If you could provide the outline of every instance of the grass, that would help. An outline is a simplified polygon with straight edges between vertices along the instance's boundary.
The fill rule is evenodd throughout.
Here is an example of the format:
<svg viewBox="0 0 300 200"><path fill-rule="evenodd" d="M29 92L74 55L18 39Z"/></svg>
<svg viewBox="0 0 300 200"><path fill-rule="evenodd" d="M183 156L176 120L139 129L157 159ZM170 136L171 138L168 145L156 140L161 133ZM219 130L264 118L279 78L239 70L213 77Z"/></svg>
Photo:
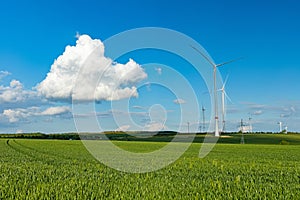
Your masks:
<svg viewBox="0 0 300 200"><path fill-rule="evenodd" d="M238 144L240 140L240 135L220 139L220 143L216 145L209 155L203 159L198 157L201 143L193 143L183 156L174 163L161 170L142 174L123 173L107 167L93 158L80 141L56 140L0 139L0 199L297 199L300 195L300 144L300 139L298 135L245 135L245 145ZM138 152L149 152L160 148L166 144L165 142L113 141L120 147L129 151ZM286 141L290 145L280 145L281 141Z"/></svg>

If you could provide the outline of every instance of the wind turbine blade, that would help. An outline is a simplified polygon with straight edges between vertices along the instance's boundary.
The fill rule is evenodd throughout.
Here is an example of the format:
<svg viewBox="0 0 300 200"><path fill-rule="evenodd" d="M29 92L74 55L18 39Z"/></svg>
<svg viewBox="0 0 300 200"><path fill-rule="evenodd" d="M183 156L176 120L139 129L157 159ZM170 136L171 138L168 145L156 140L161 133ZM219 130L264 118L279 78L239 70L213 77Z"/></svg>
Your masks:
<svg viewBox="0 0 300 200"><path fill-rule="evenodd" d="M231 99L227 94L225 90L224 89L224 93L226 97L230 102L230 103L234 104L233 103Z"/></svg>
<svg viewBox="0 0 300 200"><path fill-rule="evenodd" d="M222 89L224 89L227 83L229 76L230 75L227 75L224 82Z"/></svg>
<svg viewBox="0 0 300 200"><path fill-rule="evenodd" d="M243 59L243 57L242 57L232 60L219 64L216 65L216 67L219 67L230 63L235 62L239 60Z"/></svg>
<svg viewBox="0 0 300 200"><path fill-rule="evenodd" d="M201 55L214 67L217 65L210 60L212 59L210 59L198 49L195 47L191 45L190 46Z"/></svg>

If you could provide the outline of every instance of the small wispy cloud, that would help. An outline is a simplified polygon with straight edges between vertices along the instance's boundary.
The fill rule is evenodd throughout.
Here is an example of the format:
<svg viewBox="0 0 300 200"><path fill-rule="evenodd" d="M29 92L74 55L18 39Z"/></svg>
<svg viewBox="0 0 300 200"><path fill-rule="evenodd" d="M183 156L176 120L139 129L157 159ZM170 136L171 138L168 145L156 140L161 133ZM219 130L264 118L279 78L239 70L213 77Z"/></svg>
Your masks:
<svg viewBox="0 0 300 200"><path fill-rule="evenodd" d="M116 132L121 131L125 132L126 131L130 128L130 125L124 125L122 126L121 126L114 130Z"/></svg>
<svg viewBox="0 0 300 200"><path fill-rule="evenodd" d="M75 38L78 39L79 39L81 35L77 30L76 33Z"/></svg>
<svg viewBox="0 0 300 200"><path fill-rule="evenodd" d="M296 108L293 106L291 106L290 109L292 113L296 113Z"/></svg>
<svg viewBox="0 0 300 200"><path fill-rule="evenodd" d="M15 132L18 134L22 134L23 132L23 130L19 129Z"/></svg>
<svg viewBox="0 0 300 200"><path fill-rule="evenodd" d="M253 115L259 115L263 114L263 111L261 110L257 110L253 112Z"/></svg>
<svg viewBox="0 0 300 200"><path fill-rule="evenodd" d="M145 83L147 91L151 91L151 83L149 82L147 82Z"/></svg>
<svg viewBox="0 0 300 200"><path fill-rule="evenodd" d="M2 79L7 76L10 75L11 75L11 73L7 71L0 71L0 82L1 80Z"/></svg>
<svg viewBox="0 0 300 200"><path fill-rule="evenodd" d="M291 116L290 114L280 114L280 117L283 118L287 118Z"/></svg>
<svg viewBox="0 0 300 200"><path fill-rule="evenodd" d="M168 129L168 128L164 123L156 122L152 122L147 124L146 124L144 128L146 131L160 131Z"/></svg>
<svg viewBox="0 0 300 200"><path fill-rule="evenodd" d="M298 113L299 115L297 107L293 105L294 106L285 106L285 107L281 109L281 112L280 117L283 118L289 118L293 116L295 116L293 117L297 116Z"/></svg>
<svg viewBox="0 0 300 200"><path fill-rule="evenodd" d="M158 67L156 68L155 69L155 70L158 74L159 75L163 74L162 73L162 68Z"/></svg>
<svg viewBox="0 0 300 200"><path fill-rule="evenodd" d="M39 114L43 115L58 115L71 112L71 108L67 106L61 106L57 107L50 107L45 110Z"/></svg>
<svg viewBox="0 0 300 200"><path fill-rule="evenodd" d="M187 102L185 100L178 98L180 99L176 99L172 101L176 104L185 104Z"/></svg>
<svg viewBox="0 0 300 200"><path fill-rule="evenodd" d="M267 106L267 105L255 103L253 102L240 102L241 105L245 105L246 106L250 109L255 109L253 110L259 109L263 109L269 106Z"/></svg>
<svg viewBox="0 0 300 200"><path fill-rule="evenodd" d="M147 110L147 108L142 106L135 105L133 106L132 107L132 108L142 110Z"/></svg>

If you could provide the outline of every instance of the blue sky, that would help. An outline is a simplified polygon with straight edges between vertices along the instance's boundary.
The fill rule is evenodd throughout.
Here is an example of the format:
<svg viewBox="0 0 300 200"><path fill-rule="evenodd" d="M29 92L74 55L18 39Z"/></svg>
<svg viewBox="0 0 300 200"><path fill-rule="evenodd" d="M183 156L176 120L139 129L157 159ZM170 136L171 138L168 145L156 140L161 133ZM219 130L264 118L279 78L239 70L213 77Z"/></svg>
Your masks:
<svg viewBox="0 0 300 200"><path fill-rule="evenodd" d="M300 71L300 43L299 2L295 0L263 1L239 1L235 0L221 1L159 1L34 1L12 1L1 2L0 11L0 98L0 132L71 132L76 130L72 116L72 105L68 102L36 95L36 86L44 80L55 60L63 54L67 45L76 46L76 33L89 35L93 39L104 41L116 34L131 29L145 27L161 27L178 31L192 38L203 46L216 63L222 62L240 57L244 59L222 67L218 70L223 78L229 75L226 91L232 100L227 107L227 130L236 130L241 117L246 123L251 114L254 131L278 131L279 120L292 131L300 131L299 121L300 117L300 84L298 83ZM189 79L198 99L198 103L207 107L206 115L209 119L211 110L210 100L207 93L212 88L206 88L204 82L185 61L167 53L156 51L143 51L130 53L118 59L119 63L125 64L130 57L145 70L148 78L142 78L137 84L139 97L113 101L103 101L95 106L98 120L105 130L115 130L122 126L129 129L146 129L151 126L158 127L162 121L165 129L179 130L180 109L186 108L188 117L185 116L183 124L189 121L193 131L198 130L202 118L193 113L195 109L191 95L180 91L184 86L176 83L178 74L163 65L167 65ZM178 87L182 101L179 105L173 102L178 98L165 87L146 84L154 80ZM123 118L129 114L137 126L129 125ZM146 63L161 63L162 66L155 65L147 67ZM121 102L127 102L126 110L122 110ZM86 129L91 128L86 117ZM180 128L183 131L187 129L185 125ZM120 122L116 123L116 115ZM79 105L84 107L86 103ZM161 74L158 69L162 69Z"/></svg>

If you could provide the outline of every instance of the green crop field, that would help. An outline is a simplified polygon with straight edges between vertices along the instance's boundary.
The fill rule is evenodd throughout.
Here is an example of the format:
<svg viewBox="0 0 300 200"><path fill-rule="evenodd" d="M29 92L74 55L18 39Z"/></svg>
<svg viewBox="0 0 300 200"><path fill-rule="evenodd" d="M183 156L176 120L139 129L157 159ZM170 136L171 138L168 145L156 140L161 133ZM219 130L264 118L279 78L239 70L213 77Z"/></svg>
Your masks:
<svg viewBox="0 0 300 200"><path fill-rule="evenodd" d="M299 136L283 136L261 135L259 136L246 136L245 141L251 144L225 144L225 138L220 140L222 143L216 145L207 157L202 159L197 156L202 143L193 143L183 156L174 163L161 170L142 174L133 174L116 171L100 163L91 156L80 141L70 140L8 139L0 139L0 199L300 199L300 153ZM117 141L113 141L120 147L132 151L144 152L153 150L163 146L165 142ZM228 138L228 143L238 143L239 137Z"/></svg>

